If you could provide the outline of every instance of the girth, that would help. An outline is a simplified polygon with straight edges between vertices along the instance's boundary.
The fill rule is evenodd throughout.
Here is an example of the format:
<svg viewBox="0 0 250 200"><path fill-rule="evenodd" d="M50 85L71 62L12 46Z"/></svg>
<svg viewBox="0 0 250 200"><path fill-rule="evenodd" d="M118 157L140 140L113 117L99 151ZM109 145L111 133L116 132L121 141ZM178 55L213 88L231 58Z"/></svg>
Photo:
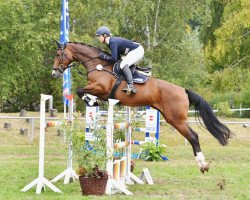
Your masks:
<svg viewBox="0 0 250 200"><path fill-rule="evenodd" d="M113 99L115 99L115 93L117 89L123 80L124 80L123 77L119 77L116 81L114 85L108 98Z"/></svg>

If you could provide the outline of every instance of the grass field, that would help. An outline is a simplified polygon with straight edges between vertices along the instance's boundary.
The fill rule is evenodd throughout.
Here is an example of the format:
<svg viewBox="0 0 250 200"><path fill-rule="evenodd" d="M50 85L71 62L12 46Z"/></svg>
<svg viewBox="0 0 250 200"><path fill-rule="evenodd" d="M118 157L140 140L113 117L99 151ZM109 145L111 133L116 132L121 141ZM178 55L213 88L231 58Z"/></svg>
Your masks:
<svg viewBox="0 0 250 200"><path fill-rule="evenodd" d="M235 136L231 139L229 145L225 147L220 146L216 140L208 133L203 131L196 125L191 126L198 131L203 153L210 164L210 169L208 173L201 174L195 162L190 144L184 146L184 138L178 133L164 123L161 127L161 133L160 140L161 144L167 145L167 151L165 154L171 161L147 162L140 160L136 160L135 175L140 175L142 168L148 168L155 183L154 185L139 185L129 186L129 190L133 192L135 196L129 197L121 194L110 196L97 197L93 196L86 197L82 196L78 181L64 185L62 180L54 184L65 194L57 194L47 188L45 192L40 195L35 195L35 187L24 193L19 191L38 176L38 166L39 120L36 121L35 137L33 143L29 145L29 139L28 135L19 135L19 128L28 128L30 133L31 125L23 120L12 120L12 129L8 131L3 129L3 123L10 120L0 120L0 189L0 200L15 199L41 199L45 200L68 199L72 200L83 199L141 199L145 200L150 199L189 199L214 200L219 199L223 200L238 199L244 200L250 199L250 127L245 128L241 125L228 125L235 132ZM63 136L57 136L56 128L49 128L46 132L45 165L45 176L49 181L66 169L67 163L67 145L63 143ZM137 137L143 137L143 134L136 133ZM230 121L240 120L238 119L226 119ZM240 119L243 121L250 121L249 119ZM28 115L35 115L33 112ZM17 113L12 115L18 116Z"/></svg>

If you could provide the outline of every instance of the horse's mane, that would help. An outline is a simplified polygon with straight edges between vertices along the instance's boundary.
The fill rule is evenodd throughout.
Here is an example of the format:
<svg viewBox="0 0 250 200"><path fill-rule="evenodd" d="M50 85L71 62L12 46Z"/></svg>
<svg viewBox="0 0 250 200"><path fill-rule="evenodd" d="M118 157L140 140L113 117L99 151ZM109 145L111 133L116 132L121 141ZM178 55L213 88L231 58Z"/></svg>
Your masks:
<svg viewBox="0 0 250 200"><path fill-rule="evenodd" d="M89 46L87 47L93 48L98 51L101 52L106 53L104 54L110 55L108 52L104 51L101 49L88 44L86 44L82 42L69 42L67 43L79 44L85 46Z"/></svg>

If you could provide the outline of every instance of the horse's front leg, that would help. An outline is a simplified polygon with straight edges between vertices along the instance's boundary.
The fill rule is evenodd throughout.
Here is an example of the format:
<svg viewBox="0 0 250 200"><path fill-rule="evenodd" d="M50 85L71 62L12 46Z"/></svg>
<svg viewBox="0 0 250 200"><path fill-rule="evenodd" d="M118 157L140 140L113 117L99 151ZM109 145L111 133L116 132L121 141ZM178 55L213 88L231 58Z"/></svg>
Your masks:
<svg viewBox="0 0 250 200"><path fill-rule="evenodd" d="M98 100L97 98L89 96L89 94L92 95L96 96L101 93L102 93L102 89L103 90L101 86L100 86L98 82L94 82L96 83L93 83L83 88L78 88L76 92L79 97L80 98L84 100L88 105L93 106L97 106L99 105L101 100Z"/></svg>
<svg viewBox="0 0 250 200"><path fill-rule="evenodd" d="M90 94L96 96L101 93L102 93L103 89L102 88L98 82L96 82L91 84L90 84L82 88L78 88L77 91L77 95L81 98L85 93Z"/></svg>

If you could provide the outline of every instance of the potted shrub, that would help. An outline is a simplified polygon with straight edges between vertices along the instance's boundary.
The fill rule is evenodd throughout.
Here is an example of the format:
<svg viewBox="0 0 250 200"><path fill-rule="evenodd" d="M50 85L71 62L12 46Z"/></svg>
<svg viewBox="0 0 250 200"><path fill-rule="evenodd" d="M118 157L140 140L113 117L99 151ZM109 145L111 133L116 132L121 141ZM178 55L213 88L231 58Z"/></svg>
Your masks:
<svg viewBox="0 0 250 200"><path fill-rule="evenodd" d="M76 119L74 123L69 125L66 127L67 137L72 142L74 159L76 159L78 167L77 173L79 176L79 180L83 196L84 195L104 195L108 179L108 174L106 170L107 155L106 154L106 143L105 139L106 135L105 131L101 129L97 129L94 134L96 140L89 142L85 142L85 136L83 127L80 126L78 121Z"/></svg>
<svg viewBox="0 0 250 200"><path fill-rule="evenodd" d="M166 151L166 145L162 144L163 145L158 145L158 146L153 142L146 142L142 147L142 152L140 157L145 160L148 161L152 161L167 160L165 156L161 155Z"/></svg>

